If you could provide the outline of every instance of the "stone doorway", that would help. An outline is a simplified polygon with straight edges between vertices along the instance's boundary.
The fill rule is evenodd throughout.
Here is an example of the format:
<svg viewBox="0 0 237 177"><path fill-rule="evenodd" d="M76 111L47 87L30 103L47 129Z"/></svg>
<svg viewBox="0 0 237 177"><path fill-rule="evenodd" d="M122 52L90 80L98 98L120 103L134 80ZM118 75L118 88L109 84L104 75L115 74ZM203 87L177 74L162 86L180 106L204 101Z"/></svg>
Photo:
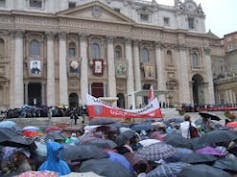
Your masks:
<svg viewBox="0 0 237 177"><path fill-rule="evenodd" d="M71 93L69 96L69 107L73 107L74 108L79 106L79 102L78 99L79 101L78 96L76 93Z"/></svg>
<svg viewBox="0 0 237 177"><path fill-rule="evenodd" d="M117 103L117 107L121 108L125 108L125 99L124 94L120 93L118 93L117 96L118 98Z"/></svg>
<svg viewBox="0 0 237 177"><path fill-rule="evenodd" d="M42 103L42 84L40 83L29 83L28 86L28 103L29 105L40 106Z"/></svg>
<svg viewBox="0 0 237 177"><path fill-rule="evenodd" d="M205 85L203 80L202 76L201 76L197 74L193 76L192 79L192 86L193 96L193 100L194 106L200 106L205 104L204 93L204 85Z"/></svg>
<svg viewBox="0 0 237 177"><path fill-rule="evenodd" d="M100 97L104 97L104 87L103 83L92 83L91 88L91 92L92 96L96 97L96 98Z"/></svg>

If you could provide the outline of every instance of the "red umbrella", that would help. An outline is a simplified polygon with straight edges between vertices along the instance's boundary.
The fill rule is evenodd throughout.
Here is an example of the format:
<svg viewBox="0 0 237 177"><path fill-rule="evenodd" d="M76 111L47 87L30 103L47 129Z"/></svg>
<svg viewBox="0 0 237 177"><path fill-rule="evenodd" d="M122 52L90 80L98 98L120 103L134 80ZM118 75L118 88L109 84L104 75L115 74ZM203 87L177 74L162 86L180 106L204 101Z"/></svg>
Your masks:
<svg viewBox="0 0 237 177"><path fill-rule="evenodd" d="M26 130L22 132L22 135L28 137L32 137L41 136L44 134L42 132L34 130Z"/></svg>
<svg viewBox="0 0 237 177"><path fill-rule="evenodd" d="M47 133L54 131L57 131L62 129L56 126L51 126L47 128L47 130L46 128L44 132Z"/></svg>
<svg viewBox="0 0 237 177"><path fill-rule="evenodd" d="M237 128L237 121L233 121L235 122L230 122L226 124L226 127L233 128Z"/></svg>

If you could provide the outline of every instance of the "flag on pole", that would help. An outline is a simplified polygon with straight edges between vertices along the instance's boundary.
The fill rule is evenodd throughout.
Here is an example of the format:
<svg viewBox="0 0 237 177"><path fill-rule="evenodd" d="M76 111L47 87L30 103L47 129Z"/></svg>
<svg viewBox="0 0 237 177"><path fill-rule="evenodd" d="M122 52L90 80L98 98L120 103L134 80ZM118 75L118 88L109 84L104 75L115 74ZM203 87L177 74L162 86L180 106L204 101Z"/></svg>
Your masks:
<svg viewBox="0 0 237 177"><path fill-rule="evenodd" d="M154 94L153 85L151 85L149 91L148 96L149 102L152 102L154 98Z"/></svg>

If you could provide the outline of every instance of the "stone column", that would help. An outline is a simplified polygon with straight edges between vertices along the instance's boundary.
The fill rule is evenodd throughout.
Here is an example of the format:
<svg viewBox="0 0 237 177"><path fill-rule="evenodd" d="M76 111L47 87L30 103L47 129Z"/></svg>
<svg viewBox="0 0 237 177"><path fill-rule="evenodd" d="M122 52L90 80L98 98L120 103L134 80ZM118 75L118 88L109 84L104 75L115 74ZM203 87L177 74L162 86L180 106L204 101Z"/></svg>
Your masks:
<svg viewBox="0 0 237 177"><path fill-rule="evenodd" d="M88 95L88 60L87 51L88 47L87 36L83 35L80 35L80 46L81 62L80 77L81 93L81 99L82 104L86 104L87 103L86 98L87 93Z"/></svg>
<svg viewBox="0 0 237 177"><path fill-rule="evenodd" d="M42 97L41 104L44 105L45 105L45 96L46 86L44 85L46 85L43 81L41 88L41 99Z"/></svg>
<svg viewBox="0 0 237 177"><path fill-rule="evenodd" d="M134 75L135 83L135 89L136 91L141 90L142 90L141 81L141 73L140 66L141 68L140 64L139 49L138 45L139 41L134 41L133 46L133 54L134 54L133 58L134 64L134 71L135 77ZM142 105L142 97L140 96L138 96L136 100L137 101L137 105Z"/></svg>
<svg viewBox="0 0 237 177"><path fill-rule="evenodd" d="M46 90L47 96L47 106L55 106L55 70L54 53L54 34L52 33L48 33L47 36L47 92Z"/></svg>
<svg viewBox="0 0 237 177"><path fill-rule="evenodd" d="M207 78L208 82L208 103L206 104L215 104L214 90L213 81L211 62L210 53L210 49L208 48L206 48L204 49L205 53L205 57L204 64L206 71Z"/></svg>
<svg viewBox="0 0 237 177"><path fill-rule="evenodd" d="M14 98L13 107L18 108L16 107L21 107L24 103L24 90L23 73L23 32L19 31L18 30L15 34L15 46L14 71Z"/></svg>
<svg viewBox="0 0 237 177"><path fill-rule="evenodd" d="M108 66L107 64L108 68L108 96L111 97L116 97L116 86L115 71L114 56L114 52L113 39L112 37L108 37L107 40L107 58Z"/></svg>
<svg viewBox="0 0 237 177"><path fill-rule="evenodd" d="M68 85L67 74L67 70L66 53L67 53L66 46L66 34L64 33L60 33L59 36L59 101L60 105L68 105Z"/></svg>
<svg viewBox="0 0 237 177"><path fill-rule="evenodd" d="M125 51L126 59L128 64L127 79L127 86L128 102L128 106L130 107L132 105L134 109L136 104L135 102L134 83L133 66L132 59L132 52L131 41L132 40L128 39L126 41L125 47Z"/></svg>
<svg viewBox="0 0 237 177"><path fill-rule="evenodd" d="M191 104L190 91L189 77L188 73L188 69L190 66L188 64L188 58L186 53L187 51L186 47L182 45L183 46L179 46L179 61L177 62L178 68L179 86L179 91L180 103L183 104L181 103Z"/></svg>
<svg viewBox="0 0 237 177"><path fill-rule="evenodd" d="M162 48L162 44L160 43L156 43L155 53L156 63L156 67L157 73L156 71L157 77L156 75L157 79L157 89L161 91L165 91L166 89L166 85L165 72L164 68L165 68L164 58L164 54ZM165 95L163 94L161 95L159 95L159 102L163 103L164 101L165 103Z"/></svg>

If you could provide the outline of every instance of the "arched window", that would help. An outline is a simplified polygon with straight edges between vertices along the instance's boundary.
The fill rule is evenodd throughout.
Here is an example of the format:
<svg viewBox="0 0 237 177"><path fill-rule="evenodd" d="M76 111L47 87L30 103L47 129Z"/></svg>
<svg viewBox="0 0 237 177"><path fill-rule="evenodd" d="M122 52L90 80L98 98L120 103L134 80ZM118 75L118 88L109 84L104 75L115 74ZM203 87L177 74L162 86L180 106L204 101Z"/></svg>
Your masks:
<svg viewBox="0 0 237 177"><path fill-rule="evenodd" d="M69 45L68 52L68 56L72 58L76 56L76 46L74 42L70 42Z"/></svg>
<svg viewBox="0 0 237 177"><path fill-rule="evenodd" d="M93 43L92 46L92 58L95 59L102 57L101 56L100 47L98 43Z"/></svg>
<svg viewBox="0 0 237 177"><path fill-rule="evenodd" d="M122 58L122 50L121 46L116 46L115 49L115 60L123 59Z"/></svg>
<svg viewBox="0 0 237 177"><path fill-rule="evenodd" d="M142 63L144 64L149 63L149 54L148 49L144 48L142 50Z"/></svg>
<svg viewBox="0 0 237 177"><path fill-rule="evenodd" d="M192 55L192 67L198 67L199 65L199 61L198 54L195 52L193 52Z"/></svg>
<svg viewBox="0 0 237 177"><path fill-rule="evenodd" d="M173 65L172 53L169 49L167 52L167 64L169 65Z"/></svg>
<svg viewBox="0 0 237 177"><path fill-rule="evenodd" d="M29 55L32 56L40 56L40 43L36 40L32 40L29 45Z"/></svg>
<svg viewBox="0 0 237 177"><path fill-rule="evenodd" d="M0 39L0 59L2 56L3 58L5 54L4 45L4 40L2 39Z"/></svg>

